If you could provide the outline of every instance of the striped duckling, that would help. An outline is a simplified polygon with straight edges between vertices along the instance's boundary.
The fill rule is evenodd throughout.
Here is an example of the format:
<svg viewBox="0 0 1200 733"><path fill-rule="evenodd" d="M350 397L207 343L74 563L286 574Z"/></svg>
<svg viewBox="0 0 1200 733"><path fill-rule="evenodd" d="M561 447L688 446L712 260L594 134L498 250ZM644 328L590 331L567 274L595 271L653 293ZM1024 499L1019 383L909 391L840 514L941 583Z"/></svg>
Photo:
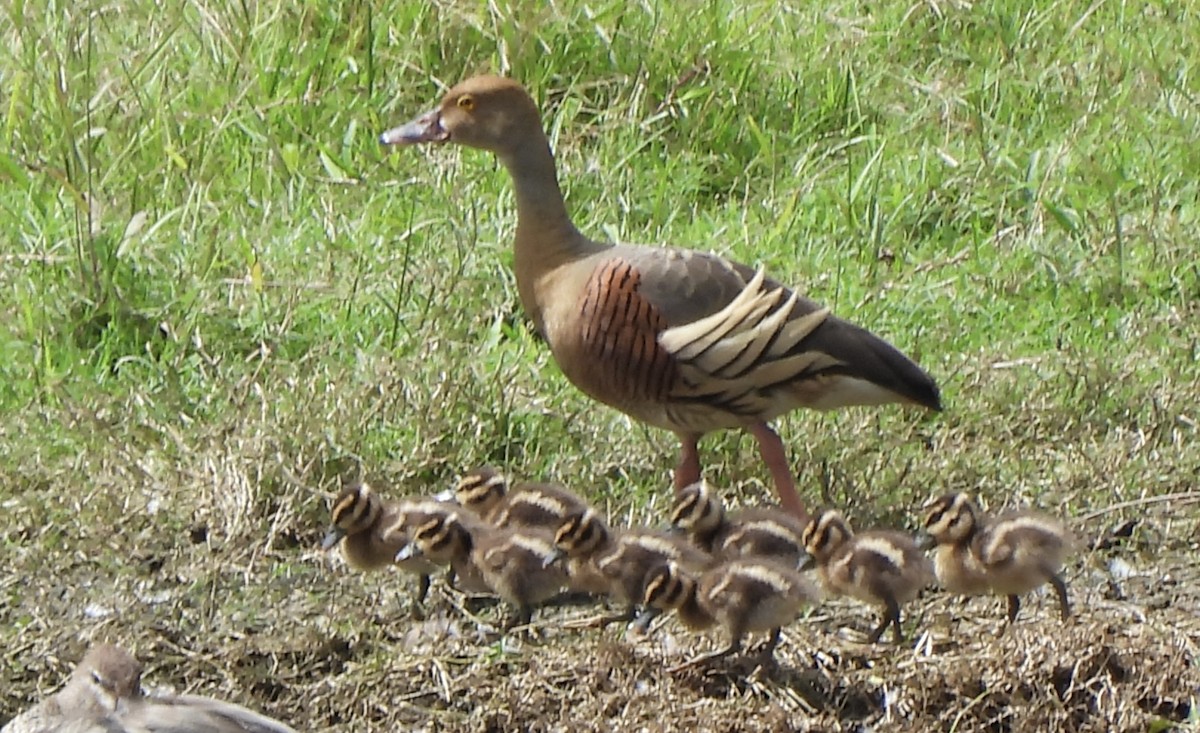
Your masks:
<svg viewBox="0 0 1200 733"><path fill-rule="evenodd" d="M815 563L827 589L833 593L851 597L882 608L881 622L868 636L869 643L877 643L890 624L896 643L903 642L900 607L915 598L933 579L933 573L928 561L911 537L899 532L877 530L855 534L841 512L828 509L815 514L804 530L805 547Z"/></svg>
<svg viewBox="0 0 1200 733"><path fill-rule="evenodd" d="M401 558L415 555L450 564L459 573L478 574L486 586L514 607L514 612L504 625L505 630L530 623L533 608L558 594L568 584L565 569L545 561L556 551L549 536L538 532L494 527L477 522L466 521L457 514L433 518L413 531L412 543L400 552Z"/></svg>
<svg viewBox="0 0 1200 733"><path fill-rule="evenodd" d="M412 558L397 562L396 554L407 544L411 530L435 517L447 515L459 510L454 504L427 498L408 498L393 502L387 502L364 482L347 488L340 493L331 506L331 526L322 543L322 549L328 550L340 543L343 556L352 568L362 571L374 571L393 564L406 572L417 575L419 582L415 611L419 613L420 604L424 602L430 586L430 576L439 569L438 565L426 558Z"/></svg>
<svg viewBox="0 0 1200 733"><path fill-rule="evenodd" d="M687 533L698 547L720 558L729 558L743 556L770 558L792 567L798 567L806 555L803 539L804 525L794 517L778 508L758 507L742 509L734 513L727 513L721 497L708 483L702 480L686 487L678 493L670 514L670 522L674 528Z"/></svg>
<svg viewBox="0 0 1200 733"><path fill-rule="evenodd" d="M549 483L519 482L511 486L503 474L494 468L485 466L469 471L460 478L454 489L455 499L464 507L471 510L489 524L499 527L535 527L552 532L567 515L588 509L589 503L563 486Z"/></svg>
<svg viewBox="0 0 1200 733"><path fill-rule="evenodd" d="M642 601L645 578L652 569L669 562L690 570L701 571L713 565L713 557L680 538L667 533L647 529L613 530L595 510L589 509L568 516L558 528L554 540L558 552L549 561L566 559L572 573L584 573L599 578L607 595L625 608L621 613L601 618L598 625L633 620L636 616L636 607ZM649 619L638 626L644 629Z"/></svg>
<svg viewBox="0 0 1200 733"><path fill-rule="evenodd" d="M729 643L725 648L698 657L677 667L673 671L704 663L739 652L745 635L755 632L768 632L770 637L761 655L764 662L771 661L783 627L795 621L804 609L819 599L819 592L800 572L786 565L766 559L742 557L731 559L698 574L672 563L660 565L648 573L644 582L643 602L647 609L664 612L674 611L681 622L691 630L703 630L719 624L729 636Z"/></svg>
<svg viewBox="0 0 1200 733"><path fill-rule="evenodd" d="M935 569L940 584L951 592L966 595L998 594L1008 597L1007 625L1015 622L1020 606L1019 596L1047 583L1051 584L1057 595L1062 621L1068 620L1071 614L1067 588L1060 573L1074 540L1068 531L1059 521L1043 514L1027 511L1016 511L988 518L967 493L951 493L932 500L925 505L926 530L936 542Z"/></svg>

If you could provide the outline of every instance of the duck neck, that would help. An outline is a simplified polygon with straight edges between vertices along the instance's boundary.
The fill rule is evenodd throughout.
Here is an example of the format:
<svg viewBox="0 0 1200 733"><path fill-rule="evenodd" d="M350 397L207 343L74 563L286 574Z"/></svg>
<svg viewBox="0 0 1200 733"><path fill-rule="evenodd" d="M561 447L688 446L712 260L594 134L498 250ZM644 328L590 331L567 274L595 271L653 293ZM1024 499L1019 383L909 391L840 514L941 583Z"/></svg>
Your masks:
<svg viewBox="0 0 1200 733"><path fill-rule="evenodd" d="M691 592L682 604L675 610L679 619L688 629L699 631L711 627L715 622L715 618L701 606L695 594Z"/></svg>
<svg viewBox="0 0 1200 733"><path fill-rule="evenodd" d="M510 153L501 156L502 161L513 179L518 209L518 236L524 231L537 233L541 236L555 235L556 240L570 239L570 235L578 235L566 209L565 202L558 183L555 162L545 135L537 135Z"/></svg>
<svg viewBox="0 0 1200 733"><path fill-rule="evenodd" d="M558 182L554 158L544 134L537 134L519 147L499 156L514 182L518 216L514 256L518 283L522 300L527 310L537 314L535 284L540 276L560 266L604 248L604 246L590 241L580 233L571 220Z"/></svg>

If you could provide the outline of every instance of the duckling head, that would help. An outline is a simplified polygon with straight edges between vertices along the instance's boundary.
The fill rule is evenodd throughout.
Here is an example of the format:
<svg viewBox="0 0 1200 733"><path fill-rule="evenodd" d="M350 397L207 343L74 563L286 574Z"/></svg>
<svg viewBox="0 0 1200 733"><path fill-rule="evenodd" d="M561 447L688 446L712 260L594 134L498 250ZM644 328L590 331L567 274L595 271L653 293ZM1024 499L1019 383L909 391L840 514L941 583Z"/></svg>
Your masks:
<svg viewBox="0 0 1200 733"><path fill-rule="evenodd" d="M331 505L331 526L321 544L322 550L329 550L347 535L369 530L379 519L382 512L382 504L377 495L373 493L369 485L364 482L343 490Z"/></svg>
<svg viewBox="0 0 1200 733"><path fill-rule="evenodd" d="M846 542L853 538L853 532L843 515L838 510L826 509L817 513L805 527L802 537L807 553L818 563L823 562L829 558Z"/></svg>
<svg viewBox="0 0 1200 733"><path fill-rule="evenodd" d="M453 489L454 498L461 505L481 515L485 514L502 501L507 494L507 482L503 474L491 467L481 467L468 472L461 477Z"/></svg>
<svg viewBox="0 0 1200 733"><path fill-rule="evenodd" d="M968 494L960 492L941 496L930 501L924 506L925 516L925 530L937 544L957 543L967 540L977 529L979 510Z"/></svg>
<svg viewBox="0 0 1200 733"><path fill-rule="evenodd" d="M563 557L587 555L596 550L608 540L608 530L605 523L593 509L573 512L567 515L560 524L555 534L554 544L557 549L556 556Z"/></svg>
<svg viewBox="0 0 1200 733"><path fill-rule="evenodd" d="M715 531L724 518L724 506L720 497L706 481L702 480L681 489L678 493L670 515L670 522L674 529L695 534L704 534Z"/></svg>

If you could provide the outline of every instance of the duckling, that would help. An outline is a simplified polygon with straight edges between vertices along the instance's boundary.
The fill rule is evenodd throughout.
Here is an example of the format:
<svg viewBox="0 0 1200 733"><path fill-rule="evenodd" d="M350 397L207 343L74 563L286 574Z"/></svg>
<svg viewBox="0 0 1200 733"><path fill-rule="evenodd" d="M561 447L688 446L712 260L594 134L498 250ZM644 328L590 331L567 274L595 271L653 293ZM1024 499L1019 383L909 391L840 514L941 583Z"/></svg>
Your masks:
<svg viewBox="0 0 1200 733"><path fill-rule="evenodd" d="M411 548L421 555L437 562L447 562L460 573L478 573L487 587L515 607L515 613L504 623L505 630L530 623L532 617L532 607L552 598L568 583L565 569L545 561L556 551L548 536L532 530L517 530L465 523L459 514L432 518L413 532Z"/></svg>
<svg viewBox="0 0 1200 733"><path fill-rule="evenodd" d="M602 626L615 622L627 622L636 618L636 607L642 599L644 579L651 569L669 562L690 570L702 571L714 564L711 556L679 538L666 533L645 529L635 529L618 532L612 530L596 511L589 509L569 515L559 527L553 540L558 551L546 561L552 563L565 557L574 573L593 573L601 580L605 594L625 608L620 614L601 617L596 624ZM643 631L649 624L648 618L637 625Z"/></svg>
<svg viewBox="0 0 1200 733"><path fill-rule="evenodd" d="M708 662L740 651L744 637L748 633L765 631L771 634L761 654L762 662L771 662L781 634L781 628L796 620L803 609L819 599L819 591L798 571L784 564L764 558L739 557L724 562L697 575L673 563L666 563L651 570L644 579L643 602L647 608L662 611L674 611L685 626L693 630L702 630L718 624L726 630L730 640L727 647L698 657L673 669L675 671Z"/></svg>
<svg viewBox="0 0 1200 733"><path fill-rule="evenodd" d="M294 728L235 704L192 695L143 695L140 680L142 665L134 656L117 646L101 644L92 647L73 671L66 685L55 694L17 716L2 728L3 733L144 733L148 731L171 731L175 733L296 733Z"/></svg>
<svg viewBox="0 0 1200 733"><path fill-rule="evenodd" d="M877 643L890 624L896 643L903 643L900 607L915 598L933 579L933 570L913 539L902 533L878 530L855 534L841 513L835 510L824 510L816 514L805 528L803 537L806 549L814 560L826 588L833 593L852 597L869 604L882 607L883 611L880 623L868 636L869 643Z"/></svg>
<svg viewBox="0 0 1200 733"><path fill-rule="evenodd" d="M806 555L802 538L804 525L792 516L778 508L759 507L743 509L733 514L727 514L721 497L704 481L699 481L684 488L678 493L670 515L670 522L676 529L686 532L699 548L721 558L744 556L768 557L791 567L798 567Z"/></svg>
<svg viewBox="0 0 1200 733"><path fill-rule="evenodd" d="M397 562L396 555L408 540L407 534L414 528L436 516L445 516L459 509L453 504L426 498L409 498L394 502L386 502L365 482L347 488L336 498L331 508L331 527L322 544L323 549L328 550L340 542L343 556L352 568L362 571L372 571L394 564L404 571L418 576L419 583L414 612L418 614L430 588L430 576L440 567L428 559L412 558Z"/></svg>
<svg viewBox="0 0 1200 733"><path fill-rule="evenodd" d="M1049 582L1058 596L1061 619L1067 621L1071 614L1067 588L1060 573L1074 539L1061 523L1050 517L1029 511L1013 512L990 518L985 516L967 493L952 493L935 499L926 504L926 530L936 542L935 569L938 580L948 591L965 595L998 594L1007 596L1007 626L1014 622L1020 609L1019 596Z"/></svg>
<svg viewBox="0 0 1200 733"><path fill-rule="evenodd" d="M556 484L520 482L510 488L503 474L494 468L485 466L469 471L455 484L454 495L458 502L495 527L533 527L552 531L569 513L586 510L589 506L588 502L566 488Z"/></svg>

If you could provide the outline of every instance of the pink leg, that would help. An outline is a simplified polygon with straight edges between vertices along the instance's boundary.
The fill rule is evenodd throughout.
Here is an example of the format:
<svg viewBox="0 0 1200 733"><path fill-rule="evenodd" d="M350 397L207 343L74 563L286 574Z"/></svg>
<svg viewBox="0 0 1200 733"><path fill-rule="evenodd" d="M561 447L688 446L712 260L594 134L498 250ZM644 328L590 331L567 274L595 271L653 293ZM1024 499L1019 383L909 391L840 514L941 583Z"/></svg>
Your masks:
<svg viewBox="0 0 1200 733"><path fill-rule="evenodd" d="M761 456L769 469L777 489L782 507L802 521L807 522L809 515L803 502L799 497L782 442L776 432L763 421L749 425L748 430L758 442Z"/></svg>
<svg viewBox="0 0 1200 733"><path fill-rule="evenodd" d="M673 484L676 492L700 480L701 476L701 470L698 452L698 435L680 433L681 448L679 460L673 476Z"/></svg>

